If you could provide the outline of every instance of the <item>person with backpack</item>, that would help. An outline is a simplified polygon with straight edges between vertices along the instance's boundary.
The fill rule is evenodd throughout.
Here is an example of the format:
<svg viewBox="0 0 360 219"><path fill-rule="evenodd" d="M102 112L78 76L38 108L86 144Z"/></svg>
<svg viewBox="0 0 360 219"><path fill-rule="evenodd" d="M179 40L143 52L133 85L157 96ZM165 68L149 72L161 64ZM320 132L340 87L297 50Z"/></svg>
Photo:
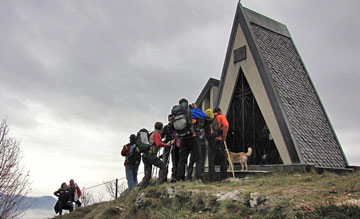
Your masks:
<svg viewBox="0 0 360 219"><path fill-rule="evenodd" d="M164 139L164 143L167 143L173 140L173 134L175 131L173 125L174 116L171 114L169 114L168 117L168 124L164 126L163 131L161 135L161 138ZM170 147L165 147L161 156L162 160L165 164L168 164L168 162L170 159L170 152L172 148Z"/></svg>
<svg viewBox="0 0 360 219"><path fill-rule="evenodd" d="M204 112L199 109L195 103L194 103L190 105L192 116L192 118L196 120L195 124L194 125L194 129L196 133L196 144L195 144L197 148L196 151L200 153L196 154L192 153L191 151L189 164L187 168L187 175L186 180L192 180L194 165L195 164L200 166L200 170L203 175L204 169L204 165L206 149L205 141L204 136L204 128L203 130L207 117L207 116ZM196 156L201 156L198 160Z"/></svg>
<svg viewBox="0 0 360 219"><path fill-rule="evenodd" d="M137 177L138 173L138 170L141 158L139 154L137 157L135 152L136 146L136 136L135 134L131 134L129 138L129 143L123 146L123 148L121 152L121 155L125 157L124 166L125 166L126 176L128 186L128 190L131 191L138 183Z"/></svg>
<svg viewBox="0 0 360 219"><path fill-rule="evenodd" d="M162 159L166 166L168 172L169 161L171 155L172 165L171 182L176 182L176 177L179 159L179 153L180 141L175 130L173 125L174 119L174 115L170 114L168 116L168 124L164 126L164 129L161 137L164 139L164 143L167 143L173 140L174 140L174 143L169 146L171 147L165 147L163 151L162 158Z"/></svg>
<svg viewBox="0 0 360 219"><path fill-rule="evenodd" d="M184 98L179 101L179 105L174 106L171 113L175 116L174 121L174 128L178 135L180 139L179 161L176 180L180 181L185 180L185 167L187 163L189 154L192 153L197 164L196 169L195 176L201 183L203 175L201 168L201 158L199 148L197 145L196 135L194 125L196 122L196 120L192 118L191 110L187 100Z"/></svg>
<svg viewBox="0 0 360 219"><path fill-rule="evenodd" d="M205 161L206 153L206 146L204 129L202 127L199 132L195 133L197 134L196 139L196 144L198 148L197 151L201 152L200 153L201 163L196 164L196 158L192 152L190 155L190 159L189 164L187 168L188 174L186 178L187 182L188 181L192 180L193 174L194 164L202 166L201 167L201 171L203 174Z"/></svg>
<svg viewBox="0 0 360 219"><path fill-rule="evenodd" d="M208 171L209 177L209 182L216 181L215 166L215 162L220 164L220 180L227 178L227 161L225 148L224 141L226 140L227 134L229 128L229 124L226 118L222 113L220 108L215 108L213 112L214 119L212 121L206 128L206 137L208 144L208 151L209 173ZM212 114L210 110L206 110L207 114L211 116Z"/></svg>
<svg viewBox="0 0 360 219"><path fill-rule="evenodd" d="M158 152L161 147L166 147L170 146L173 142L174 141L171 141L167 143L163 143L161 140L161 134L163 130L163 123L159 122L156 122L154 126L155 130L150 134L149 138L149 142L150 146L149 150L144 153L142 157L143 158L144 168L144 176L142 180L139 184L139 188L143 188L147 187L150 182L152 173L152 167L153 165L159 168L160 168L159 175L158 180L157 178L157 183L160 184L164 183L167 177L167 172L165 163L157 156Z"/></svg>

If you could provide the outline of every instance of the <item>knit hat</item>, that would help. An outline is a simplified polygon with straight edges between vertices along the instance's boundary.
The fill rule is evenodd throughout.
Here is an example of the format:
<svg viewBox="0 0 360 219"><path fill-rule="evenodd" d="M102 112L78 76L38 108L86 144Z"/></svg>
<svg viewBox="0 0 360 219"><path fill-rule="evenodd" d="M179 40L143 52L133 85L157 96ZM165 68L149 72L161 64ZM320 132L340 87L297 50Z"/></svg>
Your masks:
<svg viewBox="0 0 360 219"><path fill-rule="evenodd" d="M131 142L132 141L136 139L136 135L135 134L131 134L130 137Z"/></svg>
<svg viewBox="0 0 360 219"><path fill-rule="evenodd" d="M208 118L213 119L214 119L214 115L212 109L210 108L206 110L205 113L206 114Z"/></svg>
<svg viewBox="0 0 360 219"><path fill-rule="evenodd" d="M179 104L185 103L188 104L188 100L184 98L183 98L179 100Z"/></svg>

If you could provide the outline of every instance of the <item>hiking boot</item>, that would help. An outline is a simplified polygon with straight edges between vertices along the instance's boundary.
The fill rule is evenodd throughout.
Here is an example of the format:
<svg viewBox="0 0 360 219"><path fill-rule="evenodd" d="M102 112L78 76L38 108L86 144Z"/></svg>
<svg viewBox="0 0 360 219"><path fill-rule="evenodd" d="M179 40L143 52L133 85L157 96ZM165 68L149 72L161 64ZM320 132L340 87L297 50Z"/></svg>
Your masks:
<svg viewBox="0 0 360 219"><path fill-rule="evenodd" d="M203 180L202 179L198 179L194 182L197 184L205 184Z"/></svg>

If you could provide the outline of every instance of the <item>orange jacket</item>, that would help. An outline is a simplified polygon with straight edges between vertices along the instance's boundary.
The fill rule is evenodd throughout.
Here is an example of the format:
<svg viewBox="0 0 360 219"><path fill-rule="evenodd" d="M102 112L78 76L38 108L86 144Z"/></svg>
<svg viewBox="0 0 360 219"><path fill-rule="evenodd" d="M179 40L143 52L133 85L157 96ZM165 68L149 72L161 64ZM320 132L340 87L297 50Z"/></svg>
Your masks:
<svg viewBox="0 0 360 219"><path fill-rule="evenodd" d="M221 128L223 132L223 136L219 136L215 138L218 140L224 140L226 139L229 127L229 124L225 116L221 114L219 115L218 113L214 113L214 116L216 116L217 122L220 130Z"/></svg>
<svg viewBox="0 0 360 219"><path fill-rule="evenodd" d="M196 131L194 131L194 134L193 132L192 137L196 137ZM196 119L192 119L192 123L195 124L196 123Z"/></svg>

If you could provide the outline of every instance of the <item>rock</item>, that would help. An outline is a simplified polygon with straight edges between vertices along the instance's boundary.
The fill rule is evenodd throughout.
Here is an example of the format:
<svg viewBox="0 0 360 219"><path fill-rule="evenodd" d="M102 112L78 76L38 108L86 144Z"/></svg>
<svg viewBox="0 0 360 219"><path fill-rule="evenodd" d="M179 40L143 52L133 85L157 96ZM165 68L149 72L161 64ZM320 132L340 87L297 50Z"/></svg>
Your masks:
<svg viewBox="0 0 360 219"><path fill-rule="evenodd" d="M172 187L167 187L166 190L168 197L169 199L170 197L170 199L175 197L175 193L176 193L175 189Z"/></svg>
<svg viewBox="0 0 360 219"><path fill-rule="evenodd" d="M219 198L225 194L226 193L219 191L221 192L216 193L215 196Z"/></svg>
<svg viewBox="0 0 360 219"><path fill-rule="evenodd" d="M136 210L140 209L143 205L144 206L145 201L144 203L145 194L143 191L138 198L136 200L134 206L135 204L135 208Z"/></svg>
<svg viewBox="0 0 360 219"><path fill-rule="evenodd" d="M204 194L207 196L211 195L210 194L210 192L206 190L205 189Z"/></svg>
<svg viewBox="0 0 360 219"><path fill-rule="evenodd" d="M250 206L253 208L257 206L262 204L262 203L266 202L267 198L266 196L261 194L257 192L253 193L250 193Z"/></svg>
<svg viewBox="0 0 360 219"><path fill-rule="evenodd" d="M120 205L115 208L118 209L120 212L125 211L126 211L126 207L122 205Z"/></svg>
<svg viewBox="0 0 360 219"><path fill-rule="evenodd" d="M228 178L223 181L228 182L235 182L239 183L242 182L242 179L238 178Z"/></svg>
<svg viewBox="0 0 360 219"><path fill-rule="evenodd" d="M247 201L243 198L245 190L235 190L230 192L229 192L225 194L217 193L216 196L218 197L217 201L223 201L228 200L240 202L245 204L246 202Z"/></svg>
<svg viewBox="0 0 360 219"><path fill-rule="evenodd" d="M339 203L335 204L338 206L350 206L359 207L360 205L360 199L352 199Z"/></svg>

